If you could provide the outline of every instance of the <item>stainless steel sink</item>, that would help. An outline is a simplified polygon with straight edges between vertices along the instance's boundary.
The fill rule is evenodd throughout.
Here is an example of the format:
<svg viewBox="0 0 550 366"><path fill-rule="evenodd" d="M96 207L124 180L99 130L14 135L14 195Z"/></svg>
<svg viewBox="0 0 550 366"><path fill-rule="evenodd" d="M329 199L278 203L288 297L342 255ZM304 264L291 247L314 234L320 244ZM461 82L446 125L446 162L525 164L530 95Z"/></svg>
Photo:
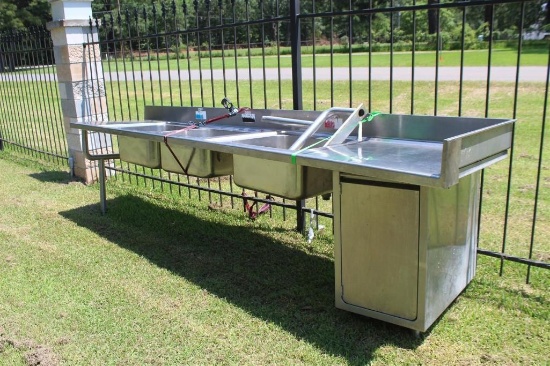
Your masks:
<svg viewBox="0 0 550 366"><path fill-rule="evenodd" d="M322 130L326 119L338 112L348 116L354 109L333 108L317 115L314 122L310 123L305 120L291 120L287 116L266 118L267 121L251 124L233 122L231 125L210 125L194 129L185 130L185 123L147 121L141 124L132 123L119 125L121 159L154 168L161 168L170 172L181 173L201 177L211 177L234 174L236 185L291 199L302 199L332 192L332 174L329 170L293 164L292 153L321 141L313 137L318 131L324 136L335 131ZM235 143L252 148L284 154L289 158L285 161L266 159L261 154L254 156L219 150L220 143L230 146ZM204 144L217 144L214 149L204 148ZM167 141L169 147L164 143L164 139L168 134ZM192 120L185 118L178 121Z"/></svg>
<svg viewBox="0 0 550 366"><path fill-rule="evenodd" d="M359 121L347 109L338 109L331 112L267 110L252 110L246 120L241 115L235 115L200 128L171 135L168 139L192 174L200 176L211 176L231 173L231 155L241 157L234 159L235 180L243 186L292 198L300 198L331 190L329 185L321 178L330 175L324 171L334 171L362 176L377 180L435 187L448 188L458 183L459 179L505 158L510 145L514 120L461 117L419 116L384 114L374 116L366 115ZM195 107L176 107L146 106L145 121L113 122L102 125L93 125L85 123L72 123L71 127L87 131L119 135L121 159L154 168L162 167L172 171L182 171L170 155L162 161L161 147L166 134L185 127L190 120L197 124ZM302 150L310 144L308 137L331 136L328 141L306 150ZM228 112L222 108L202 108L211 118ZM300 149L300 153L291 158L294 152ZM258 137L269 133L270 137Z"/></svg>
<svg viewBox="0 0 550 366"><path fill-rule="evenodd" d="M234 175L234 180L236 184L242 187L283 197L296 200L303 199L331 192L332 188L332 171L292 164L290 157L288 162L269 160L252 156L234 155L233 159ZM243 144L271 149L279 149L287 151L299 137L295 135L278 134L280 135L242 140ZM310 146L322 140L315 138L309 138L303 146Z"/></svg>
<svg viewBox="0 0 550 366"><path fill-rule="evenodd" d="M231 154L220 152L178 144L174 144L170 142L183 137L188 138L199 138L203 139L214 138L220 138L225 136L238 138L240 134L236 131L210 128L199 128L183 131L173 135L168 140L171 150L163 143L161 145L161 167L166 171L206 178L233 174L233 155Z"/></svg>
<svg viewBox="0 0 550 366"><path fill-rule="evenodd" d="M160 147L160 143L164 135L169 132L182 129L186 127L184 124L165 122L147 121L144 123L123 123L111 126L124 133L119 135L118 139L120 159L124 161L140 165L151 168L161 168ZM143 138L144 133L147 136L151 135L151 138Z"/></svg>
<svg viewBox="0 0 550 366"><path fill-rule="evenodd" d="M127 162L136 164L151 168L161 168L160 151L160 146L158 142L141 138L120 135L118 138L119 150L120 159Z"/></svg>
<svg viewBox="0 0 550 366"><path fill-rule="evenodd" d="M222 109L200 108L174 107L145 107L145 117L176 122L114 123L101 126L71 123L71 127L83 129L83 146L88 157L100 161L101 177L105 177L104 160L113 158L113 154L90 156L87 131L116 134L120 137L121 159L172 171L206 177L233 173L235 183L243 187L291 199L298 200L334 191L335 273L336 307L421 331L428 329L473 278L477 243L481 169L505 158L511 145L514 120L381 114L368 114L360 107L354 110L333 108L322 112L255 110L245 116L231 115ZM225 122L186 131L176 131L203 114L222 117ZM103 213L105 205L104 181L100 186ZM184 170L164 143L165 138ZM346 120L337 113L347 113Z"/></svg>
<svg viewBox="0 0 550 366"><path fill-rule="evenodd" d="M233 168L232 155L224 153L181 145L171 145L172 153L163 141L165 136L172 133L169 138L175 137L198 138L211 138L237 134L238 132L229 130L206 128L197 128L185 130L188 126L184 124L165 122L139 124L129 124L119 127L121 131L131 134L139 134L143 137L134 137L130 135L119 135L119 150L121 160L153 168L161 168L167 171L178 173L186 173L193 176L202 177L212 177L232 174ZM172 152L174 153L179 161L186 170L182 169Z"/></svg>
<svg viewBox="0 0 550 366"><path fill-rule="evenodd" d="M171 146L173 152L176 156L178 160L176 160L165 144L161 144L161 167L166 171L205 178L228 175L233 174L233 158L232 154L223 153L199 148L194 148L181 145L177 145ZM182 169L182 165L185 170Z"/></svg>

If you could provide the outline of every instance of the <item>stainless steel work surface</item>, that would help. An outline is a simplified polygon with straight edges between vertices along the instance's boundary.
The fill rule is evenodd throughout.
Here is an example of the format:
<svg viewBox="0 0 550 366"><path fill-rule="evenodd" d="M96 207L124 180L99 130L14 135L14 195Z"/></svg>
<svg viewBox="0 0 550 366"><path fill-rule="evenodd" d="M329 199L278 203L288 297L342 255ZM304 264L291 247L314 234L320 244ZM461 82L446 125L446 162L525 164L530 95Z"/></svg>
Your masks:
<svg viewBox="0 0 550 366"><path fill-rule="evenodd" d="M322 166L331 170L367 176L374 176L381 175L375 171L386 171L394 176L392 180L406 182L411 179L416 182L422 177L432 180L440 177L443 143L431 142L417 142L389 139L370 138L360 142L351 142L346 144L307 150L298 154L297 163L305 165L314 165L313 159L321 162ZM413 176L407 179L407 175Z"/></svg>
<svg viewBox="0 0 550 366"><path fill-rule="evenodd" d="M338 125L346 116L346 110L334 108L335 113L312 111L252 110L205 125L197 116L220 116L228 111L220 108L164 107L146 107L145 112L146 121L142 123L130 122L95 125L74 122L71 127L90 131L103 132L161 142L166 138L170 145L243 156L359 175L388 181L446 188L458 183L459 178L472 173L504 158L511 143L513 120L458 117L420 116L382 114L357 122L357 127L339 144L324 146L338 130ZM298 148L288 145L287 141L303 141L318 141L314 146L305 143ZM316 132L309 134L312 125L307 123L315 119ZM197 124L196 128L177 132L190 124Z"/></svg>

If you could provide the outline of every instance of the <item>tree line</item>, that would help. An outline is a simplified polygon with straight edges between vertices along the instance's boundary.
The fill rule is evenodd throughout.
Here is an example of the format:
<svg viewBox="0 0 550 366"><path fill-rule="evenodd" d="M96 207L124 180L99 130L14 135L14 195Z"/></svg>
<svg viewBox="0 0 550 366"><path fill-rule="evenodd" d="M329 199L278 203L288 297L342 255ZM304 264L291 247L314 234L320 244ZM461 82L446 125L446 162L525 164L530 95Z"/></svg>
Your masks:
<svg viewBox="0 0 550 366"><path fill-rule="evenodd" d="M462 8L448 8L417 11L405 10L415 5L439 4L440 0L365 0L339 1L301 0L300 14L317 13L319 17L301 19L301 38L304 43L336 43L346 45L358 45L372 43L394 43L409 44L413 42L433 44L438 42L447 45L461 46L463 37L465 48L475 48L480 39L504 40L517 39L522 22L520 15L524 5L523 30L545 30L550 19L550 9L544 0L539 0L523 3L510 3L467 7L464 16ZM110 36L114 38L127 32L134 34L152 34L189 29L200 29L227 24L288 16L290 9L290 0L169 0L165 2L152 2L148 0L97 0L92 3L95 15L105 18L112 27ZM210 39L188 38L189 46L206 46L207 41L212 41L214 49L223 43L252 44L260 45L288 44L291 36L289 22L284 21L247 27L239 27L235 31L225 32L222 39L221 32L213 32ZM367 14L327 16L330 14L362 9L375 9L375 13ZM406 9L392 12L391 8ZM162 40L155 40L155 45Z"/></svg>
<svg viewBox="0 0 550 366"><path fill-rule="evenodd" d="M463 8L450 8L415 11L405 10L391 11L416 5L437 4L443 0L355 0L351 1L301 0L300 13L317 13L323 16L302 19L301 36L303 41L321 43L335 42L343 45L374 43L409 43L413 41L430 43L441 42L448 44L461 41L464 33L465 46L471 49L481 37L486 40L490 37L496 40L517 38L521 24L522 3L510 3L467 7L465 16L466 22L463 29ZM158 2L147 0L94 0L92 4L93 14L102 20L106 36L113 38L122 35L152 34L241 22L289 16L290 0L169 0ZM32 26L44 25L51 17L48 0L1 0L0 5L0 32L22 31ZM286 43L291 39L288 21L280 21L261 26L240 27L223 35L216 33L212 41L218 44L230 42L260 44ZM545 30L550 19L550 6L546 7L545 0L525 2L523 25L524 30ZM375 13L368 14L328 16L326 14L373 8ZM203 46L192 36L190 46ZM155 40L155 45L163 40Z"/></svg>

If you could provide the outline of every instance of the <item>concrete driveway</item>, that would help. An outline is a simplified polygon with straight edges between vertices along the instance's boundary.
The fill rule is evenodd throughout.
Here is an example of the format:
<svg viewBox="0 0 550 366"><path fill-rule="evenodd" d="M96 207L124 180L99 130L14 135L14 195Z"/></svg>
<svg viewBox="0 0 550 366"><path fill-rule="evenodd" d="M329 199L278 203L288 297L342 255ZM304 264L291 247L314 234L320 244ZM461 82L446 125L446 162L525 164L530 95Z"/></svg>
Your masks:
<svg viewBox="0 0 550 366"><path fill-rule="evenodd" d="M290 80L292 75L291 68L281 68L280 72L275 68L264 69L258 68L251 69L226 69L225 73L220 69L211 70L207 69L202 70L202 74L199 70L191 70L190 75L192 80L199 80L202 76L203 80L249 80L274 80ZM171 70L170 73L166 70L147 72L134 71L118 72L106 72L106 79L117 80L168 80L169 76L174 80L189 80L189 74L186 68L179 70ZM330 68L317 68L314 73L312 68L302 68L302 80L311 80L315 79L320 81L325 80L344 81L350 79L350 68L332 68L332 75ZM413 69L409 67L394 67L393 70L387 67L372 67L370 75L372 80L382 80L409 81L413 80ZM547 67L538 66L520 67L519 74L519 82L546 82ZM490 80L501 82L515 82L517 71L515 67L490 67ZM464 67L462 71L462 81L488 81L488 67ZM440 67L437 71L437 81L459 81L461 76L461 69L457 67ZM436 81L436 67L414 67L414 81ZM351 80L369 80L369 69L365 67L352 67L351 74Z"/></svg>
<svg viewBox="0 0 550 366"><path fill-rule="evenodd" d="M233 80L245 81L250 79L258 81L264 80L291 80L292 74L291 68L270 68L264 70L263 68L243 69L229 69L224 70L218 69L191 70L189 74L188 69L152 71L129 70L116 72L112 70L104 70L106 80L110 81L153 80L179 80L188 80L190 75L192 80ZM351 72L351 79L355 81L362 80L378 80L387 81L391 79L395 81L413 81L413 69L409 67L373 67L369 72L369 67L352 67ZM516 67L490 67L490 76L487 67L463 67L462 72L462 81L487 81L489 77L491 81L502 82L515 82L517 71ZM457 67L430 67L414 67L414 81L435 81L437 73L437 81L459 81L461 77L461 69ZM335 81L345 81L350 79L350 69L345 67L329 68L324 67L315 69L315 75L312 68L302 68L302 80ZM518 79L521 82L545 82L547 77L547 67L539 66L520 67ZM0 74L5 81L39 81L44 80L53 81L57 79L56 74L47 74L19 72L13 73Z"/></svg>

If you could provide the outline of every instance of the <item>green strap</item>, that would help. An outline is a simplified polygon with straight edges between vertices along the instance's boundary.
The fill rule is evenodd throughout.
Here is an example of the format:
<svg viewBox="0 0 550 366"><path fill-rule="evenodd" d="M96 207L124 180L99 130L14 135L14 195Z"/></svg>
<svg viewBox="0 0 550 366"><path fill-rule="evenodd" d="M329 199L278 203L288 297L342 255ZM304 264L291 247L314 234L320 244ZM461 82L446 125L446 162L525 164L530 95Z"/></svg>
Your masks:
<svg viewBox="0 0 550 366"><path fill-rule="evenodd" d="M361 123L370 122L377 116L382 114L382 112L374 111L369 113L365 116L366 117L359 122Z"/></svg>
<svg viewBox="0 0 550 366"><path fill-rule="evenodd" d="M313 144L295 152L291 155L291 163L296 166L296 159L297 155L309 149L314 147L323 142L327 141L330 138L327 138L320 140ZM377 116L383 114L382 112L374 111L369 113L358 123L372 122L371 121Z"/></svg>
<svg viewBox="0 0 550 366"><path fill-rule="evenodd" d="M291 163L294 165L296 165L296 156L301 153L305 151L318 145L319 144L324 142L328 140L329 138L327 137L312 144L302 149L295 152L291 155Z"/></svg>

